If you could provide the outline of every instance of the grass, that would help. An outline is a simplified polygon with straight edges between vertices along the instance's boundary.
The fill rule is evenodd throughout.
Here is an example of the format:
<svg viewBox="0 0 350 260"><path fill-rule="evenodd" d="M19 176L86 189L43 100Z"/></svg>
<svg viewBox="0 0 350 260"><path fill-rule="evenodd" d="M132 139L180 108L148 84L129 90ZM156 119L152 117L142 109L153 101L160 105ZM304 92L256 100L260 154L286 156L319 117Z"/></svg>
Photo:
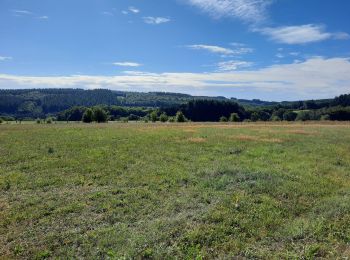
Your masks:
<svg viewBox="0 0 350 260"><path fill-rule="evenodd" d="M129 124L114 123L97 125L69 124L40 125L34 124L0 124L0 255L4 258L87 258L91 259L148 258L172 258L191 259L230 258L235 257L273 259L290 258L347 258L350 254L350 125L346 123L326 124L318 123L304 124L298 123L238 124Z"/></svg>

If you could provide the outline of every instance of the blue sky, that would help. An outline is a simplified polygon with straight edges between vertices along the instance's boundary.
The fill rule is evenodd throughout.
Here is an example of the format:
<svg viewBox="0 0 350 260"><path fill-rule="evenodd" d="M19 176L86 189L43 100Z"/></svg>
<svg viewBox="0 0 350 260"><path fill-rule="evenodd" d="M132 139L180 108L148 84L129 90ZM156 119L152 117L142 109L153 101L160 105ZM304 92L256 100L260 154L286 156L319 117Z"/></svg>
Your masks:
<svg viewBox="0 0 350 260"><path fill-rule="evenodd" d="M211 95L253 99L258 98L266 100L290 100L333 97L337 95L350 92L350 1L345 0L180 0L44 0L0 0L0 88L76 88L105 88L118 90L182 92L197 95Z"/></svg>

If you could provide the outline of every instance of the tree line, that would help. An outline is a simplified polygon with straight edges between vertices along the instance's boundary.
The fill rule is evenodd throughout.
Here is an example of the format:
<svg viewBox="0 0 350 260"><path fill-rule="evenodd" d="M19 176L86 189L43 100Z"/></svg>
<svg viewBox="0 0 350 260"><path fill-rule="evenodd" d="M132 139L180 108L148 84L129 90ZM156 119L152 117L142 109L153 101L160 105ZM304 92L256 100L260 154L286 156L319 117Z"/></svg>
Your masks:
<svg viewBox="0 0 350 260"><path fill-rule="evenodd" d="M65 121L82 121L84 113L91 110L85 118L91 118L84 121L98 121L94 111L102 111L105 115L106 121L135 121L139 120L148 121L176 121L178 111L182 114L187 121L199 122L234 121L283 121L332 120L337 120L341 121L350 120L350 94L342 95L333 99L286 102L266 102L258 100L244 101L244 106L239 100L220 97L194 97L184 94L155 92L151 93L132 93L104 90L83 90L59 89L37 90L0 90L0 116L3 121L18 120L32 120L38 118L42 119L50 117L54 120ZM127 96L131 96L136 99L143 97L162 98L171 100L163 105L155 106L128 106L114 105ZM16 112L12 111L9 104L17 104ZM76 98L81 101L73 102ZM44 112L49 108L50 113ZM22 103L21 98L27 100ZM117 96L119 101L114 101ZM47 100L55 101L51 103ZM70 99L70 95L74 97ZM87 105L79 105L82 103Z"/></svg>

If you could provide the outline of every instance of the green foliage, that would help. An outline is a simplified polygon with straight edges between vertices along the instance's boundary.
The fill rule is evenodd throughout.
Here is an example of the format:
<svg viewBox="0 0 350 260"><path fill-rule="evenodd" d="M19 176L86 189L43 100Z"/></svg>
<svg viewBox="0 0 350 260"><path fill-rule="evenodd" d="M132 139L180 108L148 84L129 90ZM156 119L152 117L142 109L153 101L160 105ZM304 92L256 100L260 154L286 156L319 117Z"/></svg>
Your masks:
<svg viewBox="0 0 350 260"><path fill-rule="evenodd" d="M259 111L254 111L251 115L250 119L255 122L256 121L268 121L270 119L271 115L267 112L266 111L258 110Z"/></svg>
<svg viewBox="0 0 350 260"><path fill-rule="evenodd" d="M272 115L270 119L270 121L281 121L282 120L279 116L275 115Z"/></svg>
<svg viewBox="0 0 350 260"><path fill-rule="evenodd" d="M150 115L149 114L150 119L152 122L156 122L158 119L158 112L156 111L152 111Z"/></svg>
<svg viewBox="0 0 350 260"><path fill-rule="evenodd" d="M183 111L178 111L176 114L175 120L176 122L180 122L181 123L186 121L186 119L183 113L181 112Z"/></svg>
<svg viewBox="0 0 350 260"><path fill-rule="evenodd" d="M107 122L108 115L107 114L105 110L100 107L95 107L93 110L93 117L94 121L96 121L98 123L103 123Z"/></svg>
<svg viewBox="0 0 350 260"><path fill-rule="evenodd" d="M231 122L239 122L241 120L238 114L236 113L231 113L229 120Z"/></svg>
<svg viewBox="0 0 350 260"><path fill-rule="evenodd" d="M82 121L85 123L89 123L93 122L94 118L94 113L92 109L88 108L89 109L86 109L82 117Z"/></svg>
<svg viewBox="0 0 350 260"><path fill-rule="evenodd" d="M0 116L0 124L3 123L3 120Z"/></svg>
<svg viewBox="0 0 350 260"><path fill-rule="evenodd" d="M322 121L326 121L330 120L330 115L326 114L324 115L322 115L320 119Z"/></svg>
<svg viewBox="0 0 350 260"><path fill-rule="evenodd" d="M45 118L47 119L45 120L47 124L52 124L53 122L54 121L52 117L47 117L49 118Z"/></svg>
<svg viewBox="0 0 350 260"><path fill-rule="evenodd" d="M141 118L137 115L131 114L128 116L128 120L133 121L137 121Z"/></svg>
<svg viewBox="0 0 350 260"><path fill-rule="evenodd" d="M220 117L219 121L222 122L228 122L228 121L227 117L223 116L221 117Z"/></svg>
<svg viewBox="0 0 350 260"><path fill-rule="evenodd" d="M283 115L283 120L288 121L294 121L296 119L297 115L298 114L293 111L286 111Z"/></svg>
<svg viewBox="0 0 350 260"><path fill-rule="evenodd" d="M168 117L166 113L164 111L160 116L159 118L161 122L167 122L168 121Z"/></svg>
<svg viewBox="0 0 350 260"><path fill-rule="evenodd" d="M39 118L37 118L36 121L37 124L41 124L41 119Z"/></svg>

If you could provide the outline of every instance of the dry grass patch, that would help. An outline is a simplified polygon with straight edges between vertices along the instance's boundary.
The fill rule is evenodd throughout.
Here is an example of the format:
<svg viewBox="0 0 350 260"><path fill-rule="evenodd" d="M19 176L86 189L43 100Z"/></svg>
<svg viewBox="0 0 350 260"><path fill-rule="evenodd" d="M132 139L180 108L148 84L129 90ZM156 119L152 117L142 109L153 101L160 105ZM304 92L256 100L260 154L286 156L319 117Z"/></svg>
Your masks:
<svg viewBox="0 0 350 260"><path fill-rule="evenodd" d="M270 138L254 136L244 135L240 135L238 136L233 136L232 138L237 140L244 141L251 141L260 142L277 143L283 143L284 141L284 140L277 138Z"/></svg>
<svg viewBox="0 0 350 260"><path fill-rule="evenodd" d="M289 134L305 135L315 136L319 134L318 132L312 131L307 131L299 129L295 129L297 130L290 130L285 132Z"/></svg>
<svg viewBox="0 0 350 260"><path fill-rule="evenodd" d="M190 141L188 142L197 143L201 143L206 142L206 139L205 138L197 137L192 137L186 140Z"/></svg>

